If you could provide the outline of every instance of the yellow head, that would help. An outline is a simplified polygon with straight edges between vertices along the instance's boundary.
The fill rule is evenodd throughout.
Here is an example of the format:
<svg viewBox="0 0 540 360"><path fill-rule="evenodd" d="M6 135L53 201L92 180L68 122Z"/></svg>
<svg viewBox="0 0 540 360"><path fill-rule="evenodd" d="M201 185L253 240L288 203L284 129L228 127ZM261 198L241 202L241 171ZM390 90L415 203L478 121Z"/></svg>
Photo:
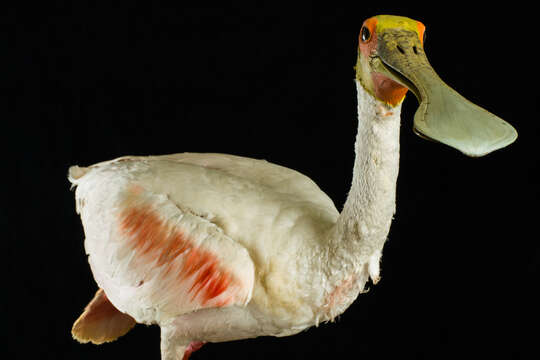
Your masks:
<svg viewBox="0 0 540 360"><path fill-rule="evenodd" d="M403 101L408 88L376 71L372 68L370 63L374 57L378 56L378 51L380 44L390 41L395 37L400 38L408 43L408 47L398 46L395 47L395 51L401 52L410 51L423 51L423 43L425 31L425 27L421 22L400 16L380 15L368 19L363 23L359 37L359 46L358 57L356 67L356 77L367 91L380 100L392 106L396 106Z"/></svg>
<svg viewBox="0 0 540 360"><path fill-rule="evenodd" d="M451 146L470 156L481 156L512 143L517 138L517 133L513 127L501 119L466 100L442 81L429 64L423 48L425 27L422 23L405 17L382 15L367 19L360 30L358 55L356 67L356 78L367 92L390 107L395 107L402 102L408 89L414 93L420 104L414 118L414 131L422 136Z"/></svg>

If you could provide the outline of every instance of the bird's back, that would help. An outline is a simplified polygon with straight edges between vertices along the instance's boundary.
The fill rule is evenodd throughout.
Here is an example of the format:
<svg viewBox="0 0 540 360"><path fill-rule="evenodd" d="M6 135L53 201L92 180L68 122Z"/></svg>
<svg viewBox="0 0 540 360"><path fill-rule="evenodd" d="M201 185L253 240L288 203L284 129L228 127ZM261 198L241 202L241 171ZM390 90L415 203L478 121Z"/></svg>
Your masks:
<svg viewBox="0 0 540 360"><path fill-rule="evenodd" d="M294 170L262 160L224 154L208 153L182 153L178 154L155 156L127 156L104 162L98 163L86 168L72 167L70 171L70 179L76 186L85 181L83 175L91 173L107 182L108 186L112 186L119 178L129 179L128 182L137 182L157 193L164 194L177 204L203 216L222 215L222 221L236 214L238 218L249 216L257 209L261 211L271 203L283 209L288 208L302 209L305 215L324 221L334 222L339 214L332 200L308 177Z"/></svg>
<svg viewBox="0 0 540 360"><path fill-rule="evenodd" d="M317 206L329 209L335 209L334 203L317 185L313 180L297 171L263 160L256 159L232 155L215 153L180 153L168 155L143 157L124 157L119 159L147 160L163 160L186 164L190 164L202 167L208 169L215 169L231 176L237 177L268 188L273 191L294 197L294 198L310 202Z"/></svg>

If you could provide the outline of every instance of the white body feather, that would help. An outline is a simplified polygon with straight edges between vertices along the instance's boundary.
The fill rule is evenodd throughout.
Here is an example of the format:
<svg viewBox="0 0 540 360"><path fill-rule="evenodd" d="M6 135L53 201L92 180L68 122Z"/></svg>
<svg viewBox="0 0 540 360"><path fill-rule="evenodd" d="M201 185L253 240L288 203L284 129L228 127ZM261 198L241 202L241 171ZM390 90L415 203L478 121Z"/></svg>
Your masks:
<svg viewBox="0 0 540 360"><path fill-rule="evenodd" d="M396 179L398 175L400 106L390 109L367 93L358 84L358 107L359 123L352 186L341 216L332 202L309 178L295 171L263 161L218 154L183 154L149 157L126 157L83 168L70 168L70 180L77 186L76 199L86 234L85 246L94 277L115 307L144 323L156 323L162 327L162 359L176 359L191 341L224 341L263 335L283 336L293 334L322 321L332 320L349 306L363 289L370 276L376 282L379 278L379 262L395 208ZM176 285L170 277L171 269L185 269L188 255L176 258L176 267L159 266L139 261L136 253L124 244L131 242L129 223L120 221L122 210L134 206L149 208L172 236L176 230L189 238L192 245L213 256L216 265L230 276L232 286L211 300L189 295L198 273Z"/></svg>

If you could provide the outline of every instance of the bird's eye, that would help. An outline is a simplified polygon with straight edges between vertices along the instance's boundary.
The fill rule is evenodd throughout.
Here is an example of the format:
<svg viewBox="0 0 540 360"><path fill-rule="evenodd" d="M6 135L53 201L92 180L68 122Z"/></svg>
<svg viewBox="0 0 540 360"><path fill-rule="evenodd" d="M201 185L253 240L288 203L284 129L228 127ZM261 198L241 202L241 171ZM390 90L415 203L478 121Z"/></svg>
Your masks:
<svg viewBox="0 0 540 360"><path fill-rule="evenodd" d="M368 28L364 26L361 30L361 40L364 42L368 41L370 39L371 35L371 34Z"/></svg>

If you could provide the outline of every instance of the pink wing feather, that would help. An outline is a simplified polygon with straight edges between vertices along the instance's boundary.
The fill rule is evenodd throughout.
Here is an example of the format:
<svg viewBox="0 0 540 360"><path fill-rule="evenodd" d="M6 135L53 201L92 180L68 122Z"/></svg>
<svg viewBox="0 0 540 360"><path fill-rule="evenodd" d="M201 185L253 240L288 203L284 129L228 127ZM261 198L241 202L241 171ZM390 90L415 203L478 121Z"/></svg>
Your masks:
<svg viewBox="0 0 540 360"><path fill-rule="evenodd" d="M246 249L230 238L216 225L177 206L164 195L156 194L142 187L125 182L112 186L105 172L92 171L77 181L77 198L86 236L85 246L94 276L98 284L117 308L135 318L138 322L151 323L160 322L172 317L199 309L235 305L245 305L250 300L254 277L254 266ZM111 193L104 192L101 188L108 188Z"/></svg>

